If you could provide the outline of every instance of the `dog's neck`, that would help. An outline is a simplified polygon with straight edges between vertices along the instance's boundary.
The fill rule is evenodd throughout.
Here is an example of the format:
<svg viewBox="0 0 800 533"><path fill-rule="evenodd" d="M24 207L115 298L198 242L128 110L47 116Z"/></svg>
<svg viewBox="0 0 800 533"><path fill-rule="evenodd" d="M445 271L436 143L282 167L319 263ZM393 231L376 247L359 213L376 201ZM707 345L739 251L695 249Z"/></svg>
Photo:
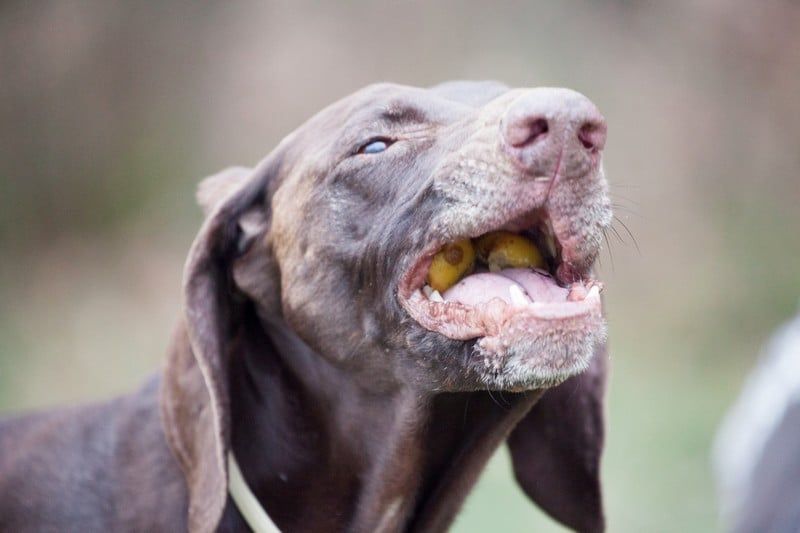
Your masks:
<svg viewBox="0 0 800 533"><path fill-rule="evenodd" d="M450 523L489 457L521 417L531 408L538 394L510 395L495 400L485 393L429 394L398 386L377 391L356 382L347 371L327 362L280 324L261 326L250 321L234 346L230 376L232 427L232 446L247 481L272 519L284 530L315 530L384 531L443 529Z"/></svg>

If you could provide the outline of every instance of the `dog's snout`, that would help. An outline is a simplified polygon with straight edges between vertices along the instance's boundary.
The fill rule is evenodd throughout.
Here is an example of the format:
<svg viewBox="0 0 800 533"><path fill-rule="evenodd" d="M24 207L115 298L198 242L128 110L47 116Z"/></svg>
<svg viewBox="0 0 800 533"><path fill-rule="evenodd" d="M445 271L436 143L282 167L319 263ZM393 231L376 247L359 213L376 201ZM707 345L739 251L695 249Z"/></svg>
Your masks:
<svg viewBox="0 0 800 533"><path fill-rule="evenodd" d="M526 91L513 101L502 118L500 128L501 142L507 153L527 172L536 176L552 174L563 154L570 153L570 160L581 159L590 162L594 160L593 156L604 148L606 137L606 122L594 104L581 94L568 89L554 88L541 88Z"/></svg>

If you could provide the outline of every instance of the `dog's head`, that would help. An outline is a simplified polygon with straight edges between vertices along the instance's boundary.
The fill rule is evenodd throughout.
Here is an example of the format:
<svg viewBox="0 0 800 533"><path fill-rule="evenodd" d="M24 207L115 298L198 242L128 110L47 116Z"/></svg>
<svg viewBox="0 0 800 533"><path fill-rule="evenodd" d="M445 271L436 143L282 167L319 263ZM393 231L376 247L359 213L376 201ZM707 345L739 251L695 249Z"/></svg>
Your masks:
<svg viewBox="0 0 800 533"><path fill-rule="evenodd" d="M600 161L605 135L605 123L596 108L583 96L565 89L509 90L494 84L472 86L448 85L430 90L392 85L371 86L323 110L285 140L279 149L254 173L236 169L215 178L219 185L235 185L235 172L259 193L252 222L239 222L238 232L257 231L250 238L263 241L275 267L254 282L269 283L269 302L263 302L265 287L248 286L270 313L279 313L310 346L323 356L366 370L372 378L399 379L437 390L494 389L527 389L555 384L585 368L594 347L604 336L598 285L590 279L592 264L600 249L601 231L612 218ZM467 238L477 238L497 229L522 234L536 242L546 264L539 272L510 269L490 273L480 266L441 298L425 286L432 258L445 245ZM213 195L207 186L203 197L213 212L215 200L230 206L238 196Z"/></svg>
<svg viewBox="0 0 800 533"><path fill-rule="evenodd" d="M593 104L579 93L564 89L511 90L497 83L454 83L426 89L384 84L367 87L321 111L288 137L255 169L234 168L206 180L198 195L208 215L190 253L185 272L186 325L194 354L207 387L218 440L227 441L226 341L236 328L236 307L243 301L252 302L263 320L285 324L320 356L351 371L354 379L376 384L401 383L426 391L527 390L554 386L586 369L605 335L598 283L591 279L591 268L599 252L602 232L612 220L600 158L605 140L605 122ZM435 256L456 242L481 242L482 237L501 230L532 243L539 254L537 269L475 263L442 292L429 286ZM219 465L224 479L224 457L218 456ZM602 385L586 393L599 395Z"/></svg>

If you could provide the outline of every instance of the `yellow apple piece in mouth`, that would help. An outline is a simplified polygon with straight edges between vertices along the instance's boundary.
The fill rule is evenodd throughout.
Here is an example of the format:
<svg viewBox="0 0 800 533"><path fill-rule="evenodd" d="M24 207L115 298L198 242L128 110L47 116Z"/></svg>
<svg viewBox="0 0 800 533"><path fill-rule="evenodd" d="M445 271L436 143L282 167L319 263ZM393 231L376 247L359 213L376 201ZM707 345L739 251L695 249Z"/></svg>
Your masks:
<svg viewBox="0 0 800 533"><path fill-rule="evenodd" d="M491 272L497 272L506 268L545 268L546 264L541 253L534 243L526 237L506 231L494 231L479 237L476 241L476 249L478 257L486 264Z"/></svg>
<svg viewBox="0 0 800 533"><path fill-rule="evenodd" d="M462 277L472 269L475 259L475 251L471 241L466 238L446 245L433 257L427 278L427 282L431 288L442 293L459 281Z"/></svg>

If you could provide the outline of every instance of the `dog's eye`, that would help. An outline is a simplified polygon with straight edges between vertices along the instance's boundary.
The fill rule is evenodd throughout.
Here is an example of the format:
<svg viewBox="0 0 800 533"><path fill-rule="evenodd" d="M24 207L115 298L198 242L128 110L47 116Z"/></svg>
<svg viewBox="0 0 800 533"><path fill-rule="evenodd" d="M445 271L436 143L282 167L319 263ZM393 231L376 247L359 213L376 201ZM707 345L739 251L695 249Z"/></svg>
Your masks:
<svg viewBox="0 0 800 533"><path fill-rule="evenodd" d="M385 151L394 141L390 139L386 138L376 138L378 139L373 139L368 142L360 147L358 151L359 154L376 154Z"/></svg>

